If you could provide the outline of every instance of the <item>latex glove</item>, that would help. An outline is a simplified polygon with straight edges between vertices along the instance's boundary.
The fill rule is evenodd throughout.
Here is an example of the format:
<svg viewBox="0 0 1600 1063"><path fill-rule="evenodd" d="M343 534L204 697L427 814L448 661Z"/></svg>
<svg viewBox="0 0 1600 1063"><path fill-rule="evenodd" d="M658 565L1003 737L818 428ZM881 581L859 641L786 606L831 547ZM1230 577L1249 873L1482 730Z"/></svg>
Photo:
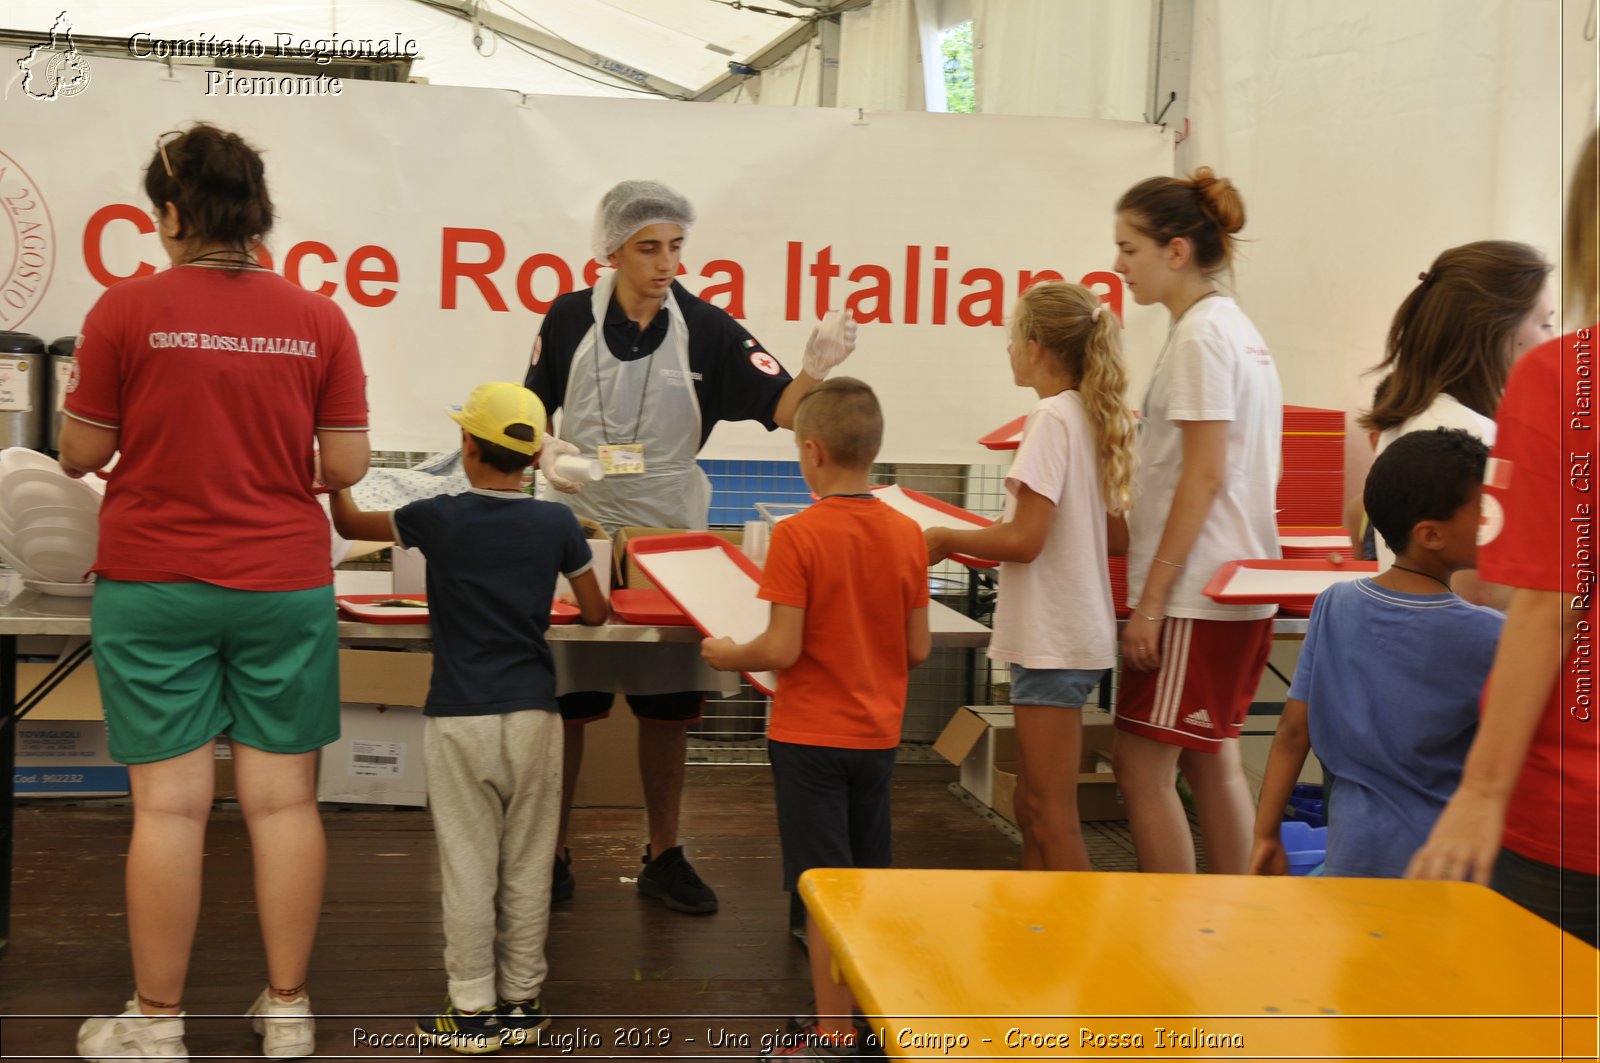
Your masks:
<svg viewBox="0 0 1600 1063"><path fill-rule="evenodd" d="M550 486L565 493L578 493L581 489L581 484L559 473L556 468L557 461L563 456L576 456L580 454L579 448L552 435L547 434L539 456L540 469Z"/></svg>
<svg viewBox="0 0 1600 1063"><path fill-rule="evenodd" d="M824 379L830 370L845 360L855 350L857 326L849 310L827 312L811 334L805 347L803 369L809 375L819 380Z"/></svg>

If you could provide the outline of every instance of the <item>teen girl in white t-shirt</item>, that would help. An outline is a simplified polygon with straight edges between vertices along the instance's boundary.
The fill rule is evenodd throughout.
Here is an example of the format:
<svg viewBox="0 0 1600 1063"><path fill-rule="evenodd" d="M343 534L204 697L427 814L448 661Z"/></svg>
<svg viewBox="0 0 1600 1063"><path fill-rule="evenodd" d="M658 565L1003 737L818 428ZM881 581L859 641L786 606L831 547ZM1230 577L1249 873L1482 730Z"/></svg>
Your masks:
<svg viewBox="0 0 1600 1063"><path fill-rule="evenodd" d="M1512 366L1524 352L1554 336L1554 297L1548 282L1551 265L1534 247L1511 241L1479 241L1443 251L1396 311L1388 334L1384 358L1375 369L1388 371L1387 380L1372 409L1357 420L1361 427L1378 433L1374 457L1403 434L1441 427L1463 429L1492 447L1495 440L1494 418ZM1504 608L1506 595L1497 588L1477 582L1474 570L1463 570L1452 577L1452 588L1469 601ZM1394 555L1379 536L1376 548L1381 569L1393 563Z"/></svg>
<svg viewBox="0 0 1600 1063"><path fill-rule="evenodd" d="M1280 557L1274 497L1281 464L1282 392L1267 344L1233 300L1219 293L1215 277L1230 264L1233 236L1245 224L1242 200L1230 184L1203 167L1190 178L1151 177L1124 194L1116 209L1116 265L1136 303L1165 305L1174 323L1140 407L1137 471L1129 520L1129 598L1133 611L1124 631L1113 758L1142 871L1193 872L1197 866L1187 818L1174 786L1181 769L1194 795L1211 872L1243 874L1250 854L1253 810L1239 755L1238 735L1270 650L1273 606L1223 606L1202 594L1220 564L1236 559Z"/></svg>
<svg viewBox="0 0 1600 1063"><path fill-rule="evenodd" d="M1126 376L1121 359L1120 325L1096 295L1076 284L1046 283L1027 289L1014 308L1008 353L1015 382L1039 394L1006 482L1007 500L1002 521L978 531L934 527L926 532L931 564L957 552L1000 562L999 594L988 658L1009 664L1019 755L1016 805L1025 869L1089 870L1076 803L1082 706L1116 661L1115 619L1107 566L1108 536L1119 554L1127 544L1123 514L1130 476L1132 423L1126 404Z"/></svg>

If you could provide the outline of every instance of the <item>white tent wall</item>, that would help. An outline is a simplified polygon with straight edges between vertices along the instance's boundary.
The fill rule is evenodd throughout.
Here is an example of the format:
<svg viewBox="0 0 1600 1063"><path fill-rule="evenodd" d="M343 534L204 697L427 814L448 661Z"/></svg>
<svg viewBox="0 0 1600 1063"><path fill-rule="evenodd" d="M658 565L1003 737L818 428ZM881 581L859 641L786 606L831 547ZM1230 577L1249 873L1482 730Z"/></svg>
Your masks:
<svg viewBox="0 0 1600 1063"><path fill-rule="evenodd" d="M721 95L711 102L729 104L778 106L818 106L821 101L823 60L821 38L813 36L807 43L795 49L779 61L763 69L760 74L747 78L732 91Z"/></svg>
<svg viewBox="0 0 1600 1063"><path fill-rule="evenodd" d="M869 110L927 110L927 88L916 0L877 0L870 7L843 15L837 106Z"/></svg>
<svg viewBox="0 0 1600 1063"><path fill-rule="evenodd" d="M1594 133L1600 120L1600 44L1596 41L1600 30L1600 0L1563 0L1562 19L1562 102L1563 190L1567 186L1587 138ZM1572 328L1591 323L1587 321L1569 320L1567 326Z"/></svg>
<svg viewBox="0 0 1600 1063"><path fill-rule="evenodd" d="M1560 5L1555 0L1459 3L1454 0L1354 0L1336 5L1287 4L1270 0L1197 0L1190 91L1191 136L1177 148L1179 169L1205 164L1238 183L1250 216L1236 273L1237 291L1275 353L1288 402L1353 410L1368 406L1375 378L1361 374L1379 360L1391 314L1440 250L1491 237L1526 241L1556 260L1559 253L1561 182ZM1348 455L1352 470L1363 470L1368 459L1364 433L1351 431Z"/></svg>
<svg viewBox="0 0 1600 1063"><path fill-rule="evenodd" d="M1079 0L1070 4L1053 0L972 0L974 77L979 111L986 114L1042 115L1140 121L1148 110L1150 43L1153 4L1148 0Z"/></svg>

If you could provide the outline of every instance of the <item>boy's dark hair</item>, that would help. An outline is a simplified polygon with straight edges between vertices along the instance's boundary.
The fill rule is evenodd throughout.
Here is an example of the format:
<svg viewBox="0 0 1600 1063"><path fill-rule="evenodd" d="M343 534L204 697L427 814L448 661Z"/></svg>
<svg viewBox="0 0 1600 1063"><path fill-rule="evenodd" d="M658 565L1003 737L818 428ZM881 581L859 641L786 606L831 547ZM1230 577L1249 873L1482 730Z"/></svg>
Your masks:
<svg viewBox="0 0 1600 1063"><path fill-rule="evenodd" d="M819 383L803 396L796 410L794 432L800 440L810 439L819 442L832 460L844 466L863 469L870 468L881 446L884 424L881 407L871 387L859 379L847 377L834 377Z"/></svg>
<svg viewBox="0 0 1600 1063"><path fill-rule="evenodd" d="M529 467L536 459L537 455L524 454L495 443L483 439L475 435L470 435L479 450L480 459L491 468L502 473L510 473L519 472ZM505 428L505 433L513 438L530 440L534 437L532 427L524 424L512 424Z"/></svg>
<svg viewBox="0 0 1600 1063"><path fill-rule="evenodd" d="M1424 520L1448 521L1468 500L1474 488L1482 483L1489 451L1485 444L1462 429L1439 428L1408 433L1395 440L1377 457L1367 477L1363 500L1369 519L1390 549L1398 556L1408 548L1414 526Z"/></svg>

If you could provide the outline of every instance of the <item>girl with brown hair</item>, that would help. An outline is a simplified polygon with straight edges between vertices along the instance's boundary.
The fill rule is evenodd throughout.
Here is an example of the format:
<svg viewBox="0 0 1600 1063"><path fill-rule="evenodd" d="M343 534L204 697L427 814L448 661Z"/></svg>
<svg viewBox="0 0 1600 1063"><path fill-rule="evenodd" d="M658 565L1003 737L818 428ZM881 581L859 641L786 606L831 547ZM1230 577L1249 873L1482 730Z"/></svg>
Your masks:
<svg viewBox="0 0 1600 1063"><path fill-rule="evenodd" d="M1124 629L1113 760L1128 811L1141 871L1194 872L1196 859L1188 822L1174 785L1180 770L1192 787L1211 872L1244 873L1251 848L1253 809L1239 754L1238 736L1270 648L1273 606L1220 605L1202 591L1220 565L1234 559L1279 557L1275 493L1281 462L1282 402L1279 380L1267 344L1233 299L1219 292L1217 277L1228 268L1245 217L1242 199L1231 183L1202 167L1189 178L1152 177L1129 190L1116 205L1116 269L1139 305L1162 304L1173 320L1140 409L1128 562L1130 617Z"/></svg>

